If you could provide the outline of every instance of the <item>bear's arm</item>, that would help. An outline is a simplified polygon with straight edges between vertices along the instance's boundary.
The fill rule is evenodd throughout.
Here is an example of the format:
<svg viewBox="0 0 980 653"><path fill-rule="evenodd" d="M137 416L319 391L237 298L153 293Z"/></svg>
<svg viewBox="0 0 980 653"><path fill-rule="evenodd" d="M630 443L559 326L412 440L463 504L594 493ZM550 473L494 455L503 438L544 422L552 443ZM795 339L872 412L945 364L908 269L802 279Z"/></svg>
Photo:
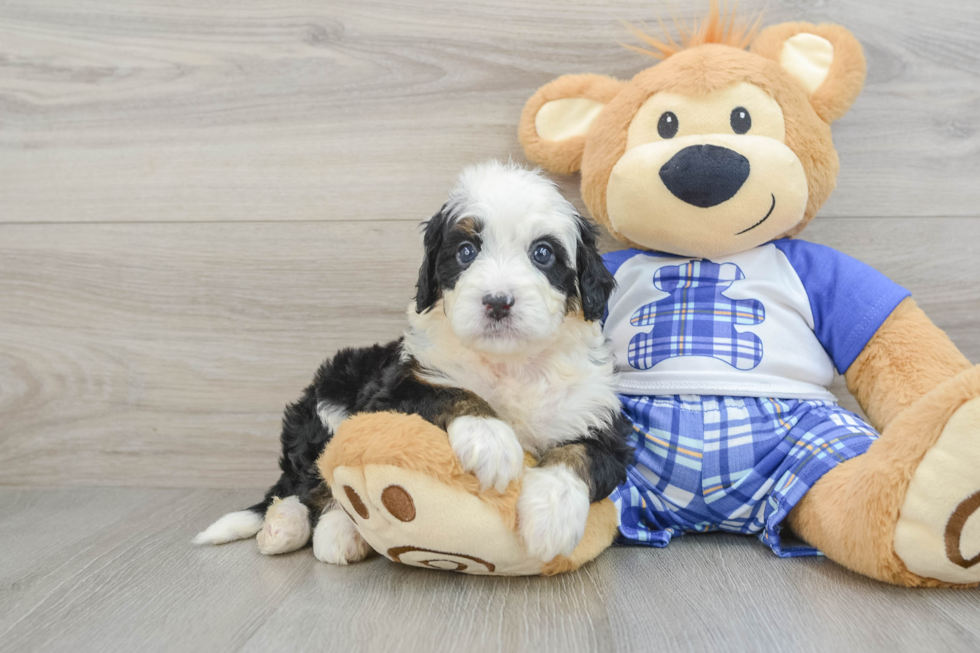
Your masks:
<svg viewBox="0 0 980 653"><path fill-rule="evenodd" d="M919 398L943 382L970 368L971 364L942 330L935 326L910 297L903 300L877 330L844 374L848 389L853 394L875 428L881 431L893 418Z"/></svg>

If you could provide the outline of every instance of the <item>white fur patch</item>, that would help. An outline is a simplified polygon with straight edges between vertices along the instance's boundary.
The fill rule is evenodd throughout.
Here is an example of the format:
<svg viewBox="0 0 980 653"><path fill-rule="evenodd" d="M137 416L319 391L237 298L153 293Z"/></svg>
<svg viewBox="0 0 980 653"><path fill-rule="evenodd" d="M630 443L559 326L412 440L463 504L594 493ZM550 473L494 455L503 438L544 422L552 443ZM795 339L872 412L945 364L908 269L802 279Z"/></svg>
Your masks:
<svg viewBox="0 0 980 653"><path fill-rule="evenodd" d="M335 508L323 513L313 533L313 551L316 558L321 561L332 564L343 565L359 561L366 557L371 550L368 544L358 532L354 524L348 516L340 508Z"/></svg>
<svg viewBox="0 0 980 653"><path fill-rule="evenodd" d="M583 480L563 465L529 469L525 473L522 489L517 508L520 532L530 555L546 562L558 555L570 555L583 536L590 507L588 487Z"/></svg>
<svg viewBox="0 0 980 653"><path fill-rule="evenodd" d="M322 424L335 433L341 422L347 419L349 415L345 407L338 405L326 400L322 400L317 403L316 410Z"/></svg>
<svg viewBox="0 0 980 653"><path fill-rule="evenodd" d="M615 390L613 360L599 324L585 321L579 316L567 316L553 341L544 347L521 354L492 356L472 351L457 337L437 304L431 311L420 315L411 307L408 315L412 328L405 333L404 350L421 363L425 370L439 370L422 376L430 383L463 388L472 392L490 404L500 419L511 425L524 449L539 455L546 450L575 439L589 437L590 429L604 429L620 410L620 402Z"/></svg>
<svg viewBox="0 0 980 653"><path fill-rule="evenodd" d="M199 533L191 542L196 545L211 544L221 544L241 539L249 538L255 536L262 527L263 519L262 515L248 510L243 510L226 514L213 523L205 530Z"/></svg>
<svg viewBox="0 0 980 653"><path fill-rule="evenodd" d="M272 555L285 553L297 550L306 545L310 537L309 509L295 496L290 496L282 500L276 500L267 510L263 526L257 537L259 551L266 555Z"/></svg>
<svg viewBox="0 0 980 653"><path fill-rule="evenodd" d="M460 416L451 421L447 429L450 443L464 470L471 472L478 478L483 489L493 487L501 492L505 491L510 482L520 476L523 469L524 452L512 429L505 423L498 419L469 416Z"/></svg>

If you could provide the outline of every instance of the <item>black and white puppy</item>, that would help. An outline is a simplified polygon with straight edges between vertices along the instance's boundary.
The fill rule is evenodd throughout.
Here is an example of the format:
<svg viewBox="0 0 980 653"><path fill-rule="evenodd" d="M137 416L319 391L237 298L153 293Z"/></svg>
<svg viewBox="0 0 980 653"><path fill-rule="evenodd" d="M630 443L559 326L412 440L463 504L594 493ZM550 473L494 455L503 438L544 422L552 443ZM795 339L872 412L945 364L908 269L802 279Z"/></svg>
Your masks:
<svg viewBox="0 0 980 653"><path fill-rule="evenodd" d="M546 561L572 551L583 535L590 502L605 498L624 478L633 451L625 441L629 430L616 393L612 358L599 324L614 284L597 251L595 230L544 176L515 165L492 162L466 168L442 209L425 224L424 257L418 278L416 301L408 310L409 326L402 338L386 345L343 350L323 364L300 400L286 408L282 433L281 478L254 507L222 517L194 539L196 543L221 543L258 534L259 549L266 554L284 553L305 546L312 532L314 554L322 561L344 564L363 558L370 550L319 475L314 464L340 423L354 413L388 410L416 414L445 430L462 467L476 475L483 487L504 490L513 479L525 474L518 504L519 527L530 554ZM524 450L535 454L539 466L524 471Z"/></svg>

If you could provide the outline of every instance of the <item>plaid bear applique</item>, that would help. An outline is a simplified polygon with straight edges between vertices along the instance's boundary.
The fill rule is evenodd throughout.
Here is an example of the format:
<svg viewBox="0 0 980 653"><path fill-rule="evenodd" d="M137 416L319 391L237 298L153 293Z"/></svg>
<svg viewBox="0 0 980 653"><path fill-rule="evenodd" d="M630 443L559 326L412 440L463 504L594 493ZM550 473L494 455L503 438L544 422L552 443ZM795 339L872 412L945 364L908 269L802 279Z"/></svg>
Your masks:
<svg viewBox="0 0 980 653"><path fill-rule="evenodd" d="M629 341L628 364L639 370L646 370L669 358L681 356L703 356L718 359L740 370L752 370L762 361L763 343L754 333L738 333L734 325L757 325L765 320L765 308L759 300L730 299L722 294L733 282L746 278L740 268L734 263L715 264L705 259L675 266L661 267L653 276L653 285L670 296L641 307L631 316L630 324L637 327L653 326L651 331L638 334Z"/></svg>

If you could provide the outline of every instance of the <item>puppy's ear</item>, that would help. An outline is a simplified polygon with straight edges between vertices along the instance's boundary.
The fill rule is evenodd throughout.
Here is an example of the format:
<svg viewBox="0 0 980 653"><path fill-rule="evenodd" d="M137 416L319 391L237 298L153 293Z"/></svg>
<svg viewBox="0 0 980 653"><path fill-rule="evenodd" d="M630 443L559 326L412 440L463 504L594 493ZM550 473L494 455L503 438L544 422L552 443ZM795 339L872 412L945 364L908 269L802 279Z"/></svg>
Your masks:
<svg viewBox="0 0 980 653"><path fill-rule="evenodd" d="M576 261L579 290L585 320L590 321L598 320L603 317L609 298L616 284L613 276L606 267L598 251L597 242L597 230L592 224L578 215L580 235L576 253Z"/></svg>
<svg viewBox="0 0 980 653"><path fill-rule="evenodd" d="M447 205L443 206L434 216L424 223L424 236L423 240L424 254L416 286L416 310L420 314L430 309L440 297L440 290L436 270L439 252L442 246L446 226L449 220Z"/></svg>

